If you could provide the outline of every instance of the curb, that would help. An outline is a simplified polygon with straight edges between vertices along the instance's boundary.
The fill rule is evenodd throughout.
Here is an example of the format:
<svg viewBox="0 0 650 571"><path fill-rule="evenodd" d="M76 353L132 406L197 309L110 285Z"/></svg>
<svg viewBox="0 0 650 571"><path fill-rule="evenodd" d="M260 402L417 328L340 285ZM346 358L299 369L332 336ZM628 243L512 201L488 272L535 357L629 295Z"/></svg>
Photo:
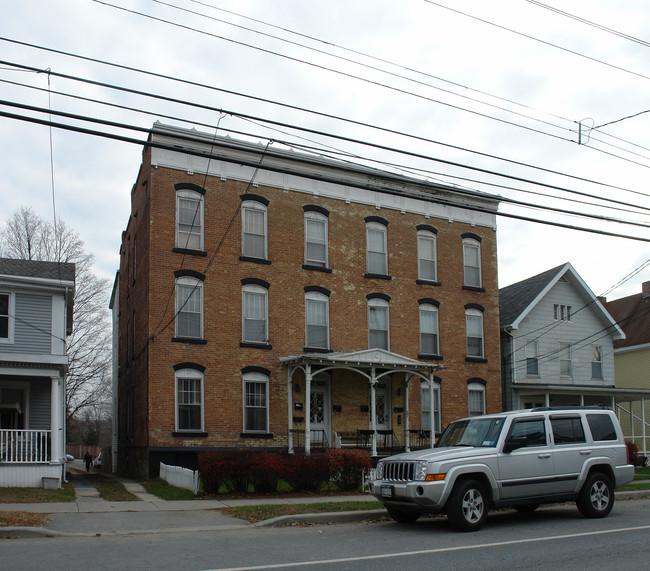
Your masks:
<svg viewBox="0 0 650 571"><path fill-rule="evenodd" d="M336 512L309 513L280 516L252 524L253 527L274 527L299 523L310 524L342 523L351 522L357 522L370 520L387 515L386 509L376 509L374 510L364 510Z"/></svg>

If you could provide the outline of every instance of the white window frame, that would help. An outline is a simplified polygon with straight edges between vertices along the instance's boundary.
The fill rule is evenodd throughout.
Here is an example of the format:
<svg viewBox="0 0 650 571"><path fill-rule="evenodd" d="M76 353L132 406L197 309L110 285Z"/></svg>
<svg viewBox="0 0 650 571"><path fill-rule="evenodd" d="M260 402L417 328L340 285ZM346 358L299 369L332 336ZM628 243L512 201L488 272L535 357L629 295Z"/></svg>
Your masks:
<svg viewBox="0 0 650 571"><path fill-rule="evenodd" d="M243 433L269 433L270 428L269 421L270 414L269 405L269 377L263 373L253 372L243 374ZM251 408L259 409L264 408L265 412L265 425L263 429L257 428L248 428L247 423L247 411ZM247 386L250 383L258 385L260 384L264 385L264 401L263 405L249 405L248 400Z"/></svg>
<svg viewBox="0 0 650 571"><path fill-rule="evenodd" d="M540 377L539 368L539 341L535 339L525 340L525 356L526 376L531 377ZM530 372L529 365L533 365L537 372Z"/></svg>
<svg viewBox="0 0 650 571"><path fill-rule="evenodd" d="M202 251L204 248L204 196L199 192L187 189L181 189L176 192L176 235L175 240L177 248L181 249ZM180 219L181 205L181 200L189 200L198 203L195 216L200 220L195 219L187 232L182 232ZM196 247L190 243L193 236L198 239L198 244Z"/></svg>
<svg viewBox="0 0 650 571"><path fill-rule="evenodd" d="M603 367L602 350L602 346L593 344L595 345L591 345L591 375L593 379L603 380Z"/></svg>
<svg viewBox="0 0 650 571"><path fill-rule="evenodd" d="M0 317L7 319L7 337L0 337L0 344L14 344L15 312L15 294L12 292L0 292L0 295L7 296L8 300L7 307L7 315L2 314Z"/></svg>
<svg viewBox="0 0 650 571"><path fill-rule="evenodd" d="M418 271L418 279L426 281L437 281L437 237L435 233L427 230L418 230L417 235ZM425 243L432 243L431 249L433 250L432 258L426 257L425 247ZM423 268L424 264L432 264L433 268L433 276L427 275Z"/></svg>
<svg viewBox="0 0 650 571"><path fill-rule="evenodd" d="M261 259L268 260L268 234L267 207L263 204L257 201L251 200L242 201L241 207L242 219L242 256L250 258ZM263 229L262 234L256 234L251 232L247 232L248 216L253 212L263 214ZM247 236L262 236L263 240L263 249L262 256L256 255L256 252L250 252L251 247L250 242L250 237L247 241Z"/></svg>
<svg viewBox="0 0 650 571"><path fill-rule="evenodd" d="M366 247L367 273L375 275L388 275L388 262L387 239L387 226L378 222L368 222L366 225ZM371 240L370 237L372 233L376 233L380 235L381 239L381 250L371 250L370 244ZM373 268L375 259L381 259L381 268Z"/></svg>
<svg viewBox="0 0 650 571"><path fill-rule="evenodd" d="M306 292L305 297L305 333L306 347L310 348L329 349L330 338L329 337L329 297L323 293L317 292ZM309 322L310 314L310 304L322 304L326 307L324 312L325 320L325 324L312 324ZM310 337L309 333L310 327L325 327L325 346L321 346L310 342Z"/></svg>
<svg viewBox="0 0 650 571"><path fill-rule="evenodd" d="M304 253L305 265L327 268L328 266L328 217L318 212L310 211L306 211L304 214L304 236L305 240L304 247ZM319 223L323 225L324 237L322 241L309 239L308 227L310 223ZM322 247L324 251L322 259L310 258L309 253L309 244L314 244Z"/></svg>
<svg viewBox="0 0 650 571"><path fill-rule="evenodd" d="M438 307L430 303L423 303L419 305L420 340L420 353L424 355L440 355L439 330L439 320ZM424 326L423 313L430 313L434 315L435 324L434 331L425 331ZM424 335L434 336L435 340L435 344L434 351L425 351L424 342Z"/></svg>
<svg viewBox="0 0 650 571"><path fill-rule="evenodd" d="M175 430L178 432L204 432L204 376L202 372L196 369L187 368L175 371ZM184 380L197 381L200 385L200 403L183 403L179 402L179 382ZM179 424L180 417L179 410L181 406L196 406L200 407L200 426L196 428L181 427Z"/></svg>
<svg viewBox="0 0 650 571"><path fill-rule="evenodd" d="M476 382L468 383L468 416L477 416L485 414L486 409L485 406L485 386L481 383ZM480 395L479 397L481 402L479 407L473 407L473 402L472 395Z"/></svg>
<svg viewBox="0 0 650 571"><path fill-rule="evenodd" d="M483 312L474 308L465 309L466 325L466 351L467 357L478 358L484 358L484 340L483 317ZM470 339L480 339L480 354L470 354ZM470 336L470 329L472 328L471 324L474 320L478 320L480 323L480 337Z"/></svg>
<svg viewBox="0 0 650 571"><path fill-rule="evenodd" d="M268 307L268 289L260 285L254 284L249 284L242 286L242 341L248 343L256 343L269 344L269 330ZM249 295L263 296L264 304L264 331L263 340L247 338L247 329L246 324L248 319L252 319L254 318L248 315L246 300Z"/></svg>
<svg viewBox="0 0 650 571"><path fill-rule="evenodd" d="M204 315L203 306L203 282L198 279L190 277L180 277L176 279L175 290L176 308L175 331L175 336L181 338L190 338L203 339L203 334ZM183 313L199 314L199 330L198 335L188 335L179 333L179 319ZM181 296L181 291L187 291L190 290L190 296L198 293L198 299L199 311L187 309L188 306L189 296Z"/></svg>
<svg viewBox="0 0 650 571"><path fill-rule="evenodd" d="M389 302L380 298L372 298L368 300L368 345L369 349L380 348L390 351L390 321ZM386 329L375 329L371 328L371 314L379 309L383 309L385 313ZM372 343L371 339L373 331L381 332L385 331L386 343L386 347L378 347Z"/></svg>
<svg viewBox="0 0 650 571"><path fill-rule="evenodd" d="M421 428L424 430L431 430L430 413L429 409L430 401L429 395L430 389L429 383L425 382L421 384ZM441 433L440 396L440 383L434 381L433 385L434 395L434 400L433 431L431 432L432 438L437 434Z"/></svg>
<svg viewBox="0 0 650 571"><path fill-rule="evenodd" d="M473 287L482 288L481 249L481 243L477 240L473 238L463 238L463 255L464 285L468 287ZM477 265L470 265L470 252L476 252L477 261ZM478 279L476 284L469 276L471 269L478 274Z"/></svg>
<svg viewBox="0 0 650 571"><path fill-rule="evenodd" d="M573 378L572 355L572 351L571 344L566 342L560 342L559 357L560 377L569 378Z"/></svg>

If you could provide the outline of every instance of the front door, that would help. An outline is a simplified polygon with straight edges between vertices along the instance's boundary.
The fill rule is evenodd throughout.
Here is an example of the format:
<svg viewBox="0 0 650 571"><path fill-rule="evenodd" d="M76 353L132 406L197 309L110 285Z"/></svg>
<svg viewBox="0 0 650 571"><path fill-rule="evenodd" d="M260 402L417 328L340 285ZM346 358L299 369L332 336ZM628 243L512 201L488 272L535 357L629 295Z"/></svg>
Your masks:
<svg viewBox="0 0 650 571"><path fill-rule="evenodd" d="M390 430L391 426L390 403L390 380L379 382L375 385L375 402L376 424L376 430Z"/></svg>
<svg viewBox="0 0 650 571"><path fill-rule="evenodd" d="M329 446L330 424L329 384L328 380L322 379L312 381L310 399L310 416L311 442L312 446Z"/></svg>

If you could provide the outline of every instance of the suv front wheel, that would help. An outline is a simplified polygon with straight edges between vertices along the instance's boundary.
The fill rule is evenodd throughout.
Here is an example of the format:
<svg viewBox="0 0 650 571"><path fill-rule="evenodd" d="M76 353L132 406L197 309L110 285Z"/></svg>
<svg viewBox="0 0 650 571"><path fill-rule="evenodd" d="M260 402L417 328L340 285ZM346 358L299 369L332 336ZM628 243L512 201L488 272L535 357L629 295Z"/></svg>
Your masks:
<svg viewBox="0 0 650 571"><path fill-rule="evenodd" d="M453 528L460 531L476 531L484 525L487 519L488 513L488 499L483 485L478 480L465 480L457 483L454 487L447 503L446 509L448 520Z"/></svg>
<svg viewBox="0 0 650 571"><path fill-rule="evenodd" d="M610 479L605 475L601 473L594 473L589 476L580 492L576 503L579 511L584 517L593 518L599 518L607 516L612 510L614 502L614 490Z"/></svg>

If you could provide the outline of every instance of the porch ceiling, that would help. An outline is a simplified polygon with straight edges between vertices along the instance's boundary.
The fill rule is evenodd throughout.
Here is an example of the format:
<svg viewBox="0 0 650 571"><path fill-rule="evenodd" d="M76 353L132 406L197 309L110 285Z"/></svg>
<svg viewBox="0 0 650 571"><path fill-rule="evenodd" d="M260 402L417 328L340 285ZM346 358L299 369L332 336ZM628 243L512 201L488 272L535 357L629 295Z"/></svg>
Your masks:
<svg viewBox="0 0 650 571"><path fill-rule="evenodd" d="M349 367L359 369L367 369L378 368L398 371L413 372L423 374L432 373L443 368L442 364L418 361L399 354L382 349L370 349L353 352L308 353L280 358L280 362L291 368L309 365L323 367Z"/></svg>

